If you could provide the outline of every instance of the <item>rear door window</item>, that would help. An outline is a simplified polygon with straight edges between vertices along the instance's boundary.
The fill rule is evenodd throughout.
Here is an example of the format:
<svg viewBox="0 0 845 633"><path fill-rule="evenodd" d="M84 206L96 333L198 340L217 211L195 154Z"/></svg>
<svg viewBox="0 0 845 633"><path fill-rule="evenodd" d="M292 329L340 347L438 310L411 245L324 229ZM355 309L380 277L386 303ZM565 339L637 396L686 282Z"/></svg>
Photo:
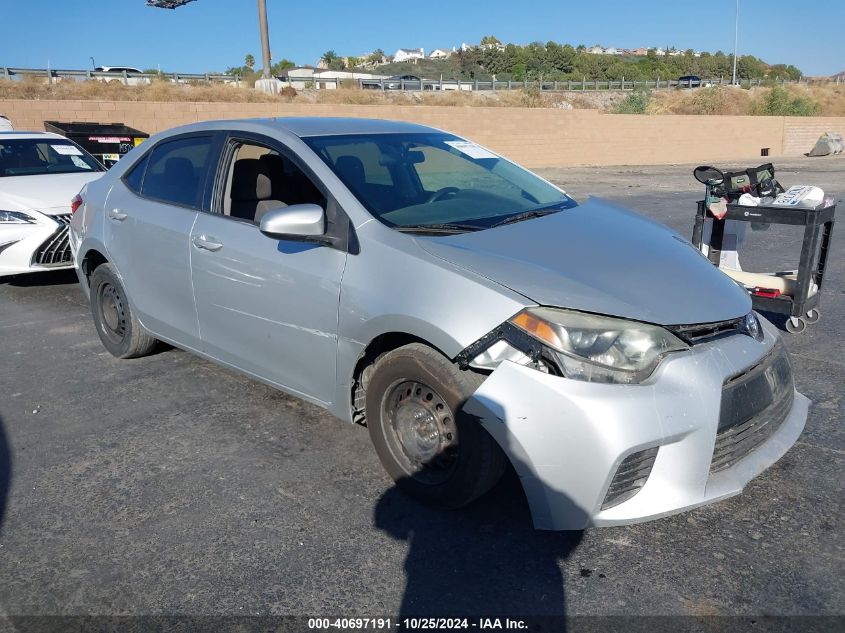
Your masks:
<svg viewBox="0 0 845 633"><path fill-rule="evenodd" d="M200 209L202 203L205 179L209 164L213 140L211 136L194 136L161 143L153 149L149 159L141 190L143 196L169 203Z"/></svg>

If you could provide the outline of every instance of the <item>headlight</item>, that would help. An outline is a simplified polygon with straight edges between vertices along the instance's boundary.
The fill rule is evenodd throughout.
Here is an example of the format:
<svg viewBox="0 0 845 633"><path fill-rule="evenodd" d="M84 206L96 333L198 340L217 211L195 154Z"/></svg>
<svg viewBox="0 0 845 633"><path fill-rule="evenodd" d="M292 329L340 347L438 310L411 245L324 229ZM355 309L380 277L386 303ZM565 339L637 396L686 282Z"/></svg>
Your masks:
<svg viewBox="0 0 845 633"><path fill-rule="evenodd" d="M544 344L552 359L556 361L565 377L593 382L632 384L641 382L650 376L667 353L688 349L688 345L662 327L628 320L553 308L538 307L526 309L511 319L510 323Z"/></svg>
<svg viewBox="0 0 845 633"><path fill-rule="evenodd" d="M28 224L35 223L35 219L25 213L5 210L0 210L0 223L9 224L7 223L16 224Z"/></svg>

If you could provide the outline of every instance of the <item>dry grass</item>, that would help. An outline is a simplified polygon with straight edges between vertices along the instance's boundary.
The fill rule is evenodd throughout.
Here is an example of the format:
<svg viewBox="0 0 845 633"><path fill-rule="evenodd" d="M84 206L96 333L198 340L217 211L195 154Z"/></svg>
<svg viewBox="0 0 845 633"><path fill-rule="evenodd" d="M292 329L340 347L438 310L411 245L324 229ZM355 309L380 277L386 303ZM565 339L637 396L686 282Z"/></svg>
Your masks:
<svg viewBox="0 0 845 633"><path fill-rule="evenodd" d="M346 82L337 90L308 90L296 91L288 87L279 95L267 95L248 88L245 83L240 86L199 82L179 85L160 80L145 86L125 86L118 81L61 81L49 85L41 78L28 77L20 81L0 81L0 99L54 99L185 102L277 102L407 106L426 105L450 107L515 107L614 110L630 93L607 91L579 93L551 93L530 89L491 92L453 91L404 92L400 91L361 90L352 82ZM771 88L763 87L748 90L732 87L717 87L697 90L664 90L652 92L645 108L647 114L742 115L767 114L767 100L771 100ZM787 85L785 96L789 99L800 99L813 113L825 116L845 116L845 85L841 84Z"/></svg>
<svg viewBox="0 0 845 633"><path fill-rule="evenodd" d="M48 85L45 80L27 77L20 81L0 81L0 99L60 99L87 100L193 102L272 102L282 100L290 101L290 97L280 97L268 95L249 89L235 85L199 82L184 84L173 84L166 81L153 81L150 85L134 86L126 86L116 80L111 82L91 81L61 81Z"/></svg>
<svg viewBox="0 0 845 633"><path fill-rule="evenodd" d="M531 90L500 91L496 92L446 91L405 92L400 91L361 90L352 82L343 82L339 90L308 90L296 91L286 87L280 95L267 95L243 86L198 82L178 85L163 81L153 81L151 85L125 86L117 80L109 82L93 81L61 81L51 84L40 78L27 77L20 81L0 81L0 99L62 99L85 100L189 102L287 102L367 105L397 105L410 106L419 105L554 108L585 108L596 109L601 107L588 98L577 96L573 98Z"/></svg>
<svg viewBox="0 0 845 633"><path fill-rule="evenodd" d="M773 87L756 87L749 90L728 86L691 90L671 90L654 92L647 108L647 114L735 115L749 115L766 114L766 103L771 98ZM813 112L807 112L824 116L845 116L845 85L829 84L816 84L814 85L789 85L783 89L789 99L808 105Z"/></svg>

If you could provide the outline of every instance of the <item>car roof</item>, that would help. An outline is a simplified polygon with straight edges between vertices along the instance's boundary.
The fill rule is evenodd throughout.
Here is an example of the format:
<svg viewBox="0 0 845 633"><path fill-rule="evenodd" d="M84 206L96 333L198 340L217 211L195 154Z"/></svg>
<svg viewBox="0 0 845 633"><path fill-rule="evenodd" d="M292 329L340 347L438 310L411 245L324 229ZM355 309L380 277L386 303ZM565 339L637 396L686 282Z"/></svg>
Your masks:
<svg viewBox="0 0 845 633"><path fill-rule="evenodd" d="M284 131L302 138L317 136L362 134L362 135L408 133L435 133L441 131L427 126L407 122L376 119L341 117L282 117L278 118L223 120L194 124L179 128L180 133L196 129L237 129L239 124L247 124L265 127L270 131Z"/></svg>
<svg viewBox="0 0 845 633"><path fill-rule="evenodd" d="M68 140L63 136L55 133L35 131L21 131L16 130L12 131L0 131L0 140L12 138L17 139L42 139L46 138Z"/></svg>

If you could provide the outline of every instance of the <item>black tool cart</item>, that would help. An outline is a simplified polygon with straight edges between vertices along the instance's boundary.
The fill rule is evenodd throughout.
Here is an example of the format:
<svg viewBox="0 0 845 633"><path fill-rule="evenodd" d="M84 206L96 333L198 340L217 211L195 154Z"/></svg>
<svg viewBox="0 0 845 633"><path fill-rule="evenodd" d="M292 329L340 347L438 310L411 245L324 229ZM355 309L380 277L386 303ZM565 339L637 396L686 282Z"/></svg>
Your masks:
<svg viewBox="0 0 845 633"><path fill-rule="evenodd" d="M44 121L45 131L61 134L75 142L97 158L107 167L111 167L123 156L145 139L150 138L148 134L121 123L63 122L52 121Z"/></svg>
<svg viewBox="0 0 845 633"><path fill-rule="evenodd" d="M692 243L701 250L703 245L709 246L708 257L717 267L720 262L725 223L728 219L734 221L804 226L804 231L798 269L789 273L764 274L744 273L737 271L724 271L736 278L745 275L746 279L737 279L750 293L754 309L788 315L785 328L791 333L803 332L807 324L815 323L819 318L818 310L835 214L836 204L831 202L812 208L761 206L744 206L733 203L726 204L726 212L719 219L709 212L707 200L711 200L711 189L718 184L714 180L700 179L697 172L696 177L708 187L707 199L698 202L692 239ZM709 244L704 244L705 220L713 221ZM791 285L791 293L780 292L776 287L788 278Z"/></svg>

